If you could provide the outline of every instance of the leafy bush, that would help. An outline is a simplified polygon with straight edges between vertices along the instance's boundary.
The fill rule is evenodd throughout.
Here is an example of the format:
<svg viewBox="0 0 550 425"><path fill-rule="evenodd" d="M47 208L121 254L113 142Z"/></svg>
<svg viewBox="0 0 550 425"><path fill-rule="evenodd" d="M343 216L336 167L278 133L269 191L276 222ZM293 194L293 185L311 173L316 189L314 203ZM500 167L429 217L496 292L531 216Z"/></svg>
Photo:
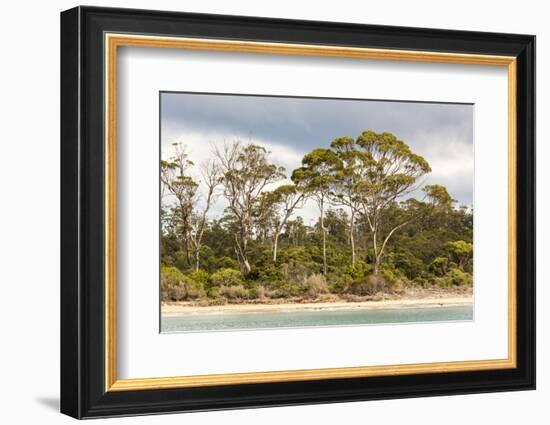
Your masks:
<svg viewBox="0 0 550 425"><path fill-rule="evenodd" d="M232 258L225 256L223 256L217 260L216 268L221 269L227 268L232 269L237 269L239 266L238 262Z"/></svg>
<svg viewBox="0 0 550 425"><path fill-rule="evenodd" d="M302 286L306 296L309 298L316 298L318 295L328 293L328 286L324 275L320 274L313 274L308 277L304 281Z"/></svg>
<svg viewBox="0 0 550 425"><path fill-rule="evenodd" d="M380 277L382 277L386 284L390 284L396 281L398 277L396 271L385 268L383 268L380 272Z"/></svg>
<svg viewBox="0 0 550 425"><path fill-rule="evenodd" d="M373 268L371 264L367 264L364 260L357 260L354 265L350 265L346 266L345 271L344 269L345 274L349 275L353 280L365 278L367 276L372 272Z"/></svg>
<svg viewBox="0 0 550 425"><path fill-rule="evenodd" d="M453 268L449 270L445 276L437 279L437 282L440 287L465 286L471 286L473 283L473 278L471 274L463 271L458 268Z"/></svg>
<svg viewBox="0 0 550 425"><path fill-rule="evenodd" d="M379 292L388 290L389 286L384 277L376 275L369 275L366 279L362 279L354 281L350 286L349 290L352 294L362 296L373 295Z"/></svg>
<svg viewBox="0 0 550 425"><path fill-rule="evenodd" d="M256 280L261 281L268 282L277 281L281 282L285 280L285 275L280 269L273 265L271 265L257 271L257 276L258 276Z"/></svg>
<svg viewBox="0 0 550 425"><path fill-rule="evenodd" d="M394 255L393 261L395 269L400 270L408 279L412 279L417 276L423 271L425 267L423 261L415 256L414 253L408 252L401 252Z"/></svg>
<svg viewBox="0 0 550 425"><path fill-rule="evenodd" d="M449 265L449 261L447 257L437 257L430 263L429 270L437 276L442 276L446 274Z"/></svg>
<svg viewBox="0 0 550 425"><path fill-rule="evenodd" d="M280 298L297 297L303 295L303 287L299 285L285 282L281 284L278 288L272 291L268 294L270 298Z"/></svg>
<svg viewBox="0 0 550 425"><path fill-rule="evenodd" d="M342 294L347 292L350 286L353 282L353 278L347 274L342 274L332 273L328 275L329 289L330 292L336 294Z"/></svg>
<svg viewBox="0 0 550 425"><path fill-rule="evenodd" d="M180 301L190 299L195 299L203 297L206 295L202 283L196 282L188 276L184 275L180 270L174 267L161 267L161 296L164 301Z"/></svg>
<svg viewBox="0 0 550 425"><path fill-rule="evenodd" d="M209 280L209 273L203 270L197 270L199 271L194 271L188 274L188 275L192 280L205 286L207 285Z"/></svg>
<svg viewBox="0 0 550 425"><path fill-rule="evenodd" d="M218 295L231 300L242 299L246 299L249 295L249 291L241 284L237 285L223 286L218 289Z"/></svg>
<svg viewBox="0 0 550 425"><path fill-rule="evenodd" d="M210 277L210 282L211 286L216 287L229 286L244 285L242 272L231 268L223 268L214 273Z"/></svg>

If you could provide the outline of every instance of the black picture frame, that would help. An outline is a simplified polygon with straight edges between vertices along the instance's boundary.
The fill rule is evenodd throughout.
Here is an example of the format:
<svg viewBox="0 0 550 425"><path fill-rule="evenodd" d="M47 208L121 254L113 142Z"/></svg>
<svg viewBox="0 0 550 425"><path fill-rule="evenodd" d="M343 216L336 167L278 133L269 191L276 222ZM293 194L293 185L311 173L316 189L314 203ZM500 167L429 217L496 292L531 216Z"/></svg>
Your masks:
<svg viewBox="0 0 550 425"><path fill-rule="evenodd" d="M535 389L535 36L526 35L443 30L263 18L88 7L77 7L61 13L61 412L76 418L82 418L323 403ZM103 137L104 133L104 32L130 33L289 43L514 56L517 60L517 367L512 369L339 379L131 391L105 392L104 259L104 183L105 173Z"/></svg>

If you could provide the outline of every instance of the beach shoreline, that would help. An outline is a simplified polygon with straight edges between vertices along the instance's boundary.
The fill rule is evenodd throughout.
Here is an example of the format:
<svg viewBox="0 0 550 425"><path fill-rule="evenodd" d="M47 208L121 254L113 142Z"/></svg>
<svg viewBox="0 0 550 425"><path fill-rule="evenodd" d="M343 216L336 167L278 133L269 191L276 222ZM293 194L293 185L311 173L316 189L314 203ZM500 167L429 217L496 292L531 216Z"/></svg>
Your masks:
<svg viewBox="0 0 550 425"><path fill-rule="evenodd" d="M343 300L326 302L278 303L229 304L213 306L200 306L174 302L170 303L163 303L161 306L161 314L166 317L173 316L180 316L197 314L220 315L228 313L291 312L310 311L327 311L361 309L393 309L416 308L432 308L458 306L468 305L473 303L473 296L470 294L466 295L452 294L452 296L444 296L420 298L412 298L390 299L348 302Z"/></svg>

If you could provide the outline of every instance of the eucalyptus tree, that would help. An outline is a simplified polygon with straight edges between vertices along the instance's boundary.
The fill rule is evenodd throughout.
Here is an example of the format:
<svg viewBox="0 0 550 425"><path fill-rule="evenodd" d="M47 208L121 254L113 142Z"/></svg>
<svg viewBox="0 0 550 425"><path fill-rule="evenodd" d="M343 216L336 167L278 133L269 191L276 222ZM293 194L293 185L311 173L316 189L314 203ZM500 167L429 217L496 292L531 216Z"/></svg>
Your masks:
<svg viewBox="0 0 550 425"><path fill-rule="evenodd" d="M327 255L326 251L327 229L325 225L325 209L328 202L330 194L333 190L333 186L335 182L334 170L338 163L338 158L335 152L329 149L317 148L305 155L302 160L302 167L293 171L291 178L298 188L316 201L320 212L320 227L322 235L323 272L326 276L327 270Z"/></svg>
<svg viewBox="0 0 550 425"><path fill-rule="evenodd" d="M196 211L192 216L191 225L190 239L192 243L195 257L195 269L197 272L200 268L200 255L203 238L208 222L208 213L214 202L216 197L216 189L221 182L220 171L218 164L212 161L205 163L202 167L202 182L205 187L206 191L202 208L200 208L197 204Z"/></svg>
<svg viewBox="0 0 550 425"><path fill-rule="evenodd" d="M186 253L187 263L191 265L190 253L193 251L195 271L200 269L200 253L204 233L208 223L207 215L216 197L216 188L220 183L220 173L218 165L213 162L202 164L201 180L199 183L189 175L194 164L189 158L186 146L181 143L173 143L174 153L169 159L161 161L161 194L172 196L176 201L171 214L165 213L165 208L161 208L162 218L169 223L178 235L182 245L182 250ZM205 188L204 203L200 205L200 184ZM171 218L172 223L167 221Z"/></svg>
<svg viewBox="0 0 550 425"><path fill-rule="evenodd" d="M161 160L161 193L165 196L169 196L173 198L175 204L172 208L172 214L176 219L174 224L179 238L182 250L186 255L188 264L190 264L190 240L191 222L194 204L197 198L198 183L193 178L189 176L189 171L193 164L187 152L186 146L181 143L173 143L173 155L167 160Z"/></svg>
<svg viewBox="0 0 550 425"><path fill-rule="evenodd" d="M242 271L252 271L249 259L248 244L254 228L254 221L258 211L262 192L267 189L269 185L285 178L284 169L270 162L269 157L270 152L263 147L253 144L242 144L238 140L213 149L220 170L224 196L228 202L228 209L235 219L236 231L234 235L236 251Z"/></svg>
<svg viewBox="0 0 550 425"><path fill-rule="evenodd" d="M412 221L415 217L404 217L385 232L381 234L385 211L400 198L417 189L418 179L431 171L429 163L421 156L413 152L407 144L389 132L379 133L369 130L364 132L355 140L356 149L363 155L361 177L355 186L362 211L368 223L372 236L374 273L378 274L386 245L394 233Z"/></svg>
<svg viewBox="0 0 550 425"><path fill-rule="evenodd" d="M349 226L349 238L351 251L352 265L356 263L356 256L355 229L357 215L360 213L361 207L360 198L357 189L365 171L370 163L370 156L366 153L361 151L356 148L355 141L350 137L340 137L333 140L330 145L337 155L338 161L333 168L334 178L333 190L331 191L330 196L333 204L347 207L350 211Z"/></svg>
<svg viewBox="0 0 550 425"><path fill-rule="evenodd" d="M288 221L294 212L298 209L303 207L306 200L306 193L295 185L289 184L278 186L275 190L265 193L266 210L271 211L271 220L273 228L273 262L277 261L278 244L280 236L283 232Z"/></svg>

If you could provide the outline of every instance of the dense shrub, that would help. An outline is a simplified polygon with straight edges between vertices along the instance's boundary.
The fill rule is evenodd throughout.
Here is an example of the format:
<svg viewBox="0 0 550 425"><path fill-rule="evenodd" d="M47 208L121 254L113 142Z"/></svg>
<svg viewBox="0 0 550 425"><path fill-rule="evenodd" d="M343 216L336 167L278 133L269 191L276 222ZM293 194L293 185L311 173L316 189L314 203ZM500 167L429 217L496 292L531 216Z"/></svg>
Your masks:
<svg viewBox="0 0 550 425"><path fill-rule="evenodd" d="M303 287L299 285L291 283L285 283L280 284L278 288L268 293L270 298L285 298L303 296Z"/></svg>
<svg viewBox="0 0 550 425"><path fill-rule="evenodd" d="M330 292L336 294L342 294L347 292L354 279L348 274L342 274L332 273L328 275L329 289Z"/></svg>
<svg viewBox="0 0 550 425"><path fill-rule="evenodd" d="M349 290L352 294L361 296L372 295L382 291L388 291L389 286L384 277L375 275L371 275L366 278L354 281L350 286Z"/></svg>
<svg viewBox="0 0 550 425"><path fill-rule="evenodd" d="M263 282L271 282L276 281L281 282L285 280L285 275L282 270L278 267L274 265L271 265L264 268L265 269L256 270L257 274L257 280Z"/></svg>
<svg viewBox="0 0 550 425"><path fill-rule="evenodd" d="M441 287L464 286L471 286L473 283L473 278L471 274L463 271L458 268L453 268L448 271L446 275L436 280L437 284Z"/></svg>
<svg viewBox="0 0 550 425"><path fill-rule="evenodd" d="M345 270L345 274L349 275L353 280L365 278L367 276L372 272L373 268L371 264L367 264L364 260L356 260L355 264L346 266Z"/></svg>
<svg viewBox="0 0 550 425"><path fill-rule="evenodd" d="M184 300L197 299L205 296L204 286L200 283L195 281L188 276L184 275L180 270L174 267L161 267L161 296L164 301L180 301Z"/></svg>
<svg viewBox="0 0 550 425"><path fill-rule="evenodd" d="M304 295L310 298L315 298L321 294L328 293L328 287L327 282L323 274L312 274L304 280L303 285Z"/></svg>
<svg viewBox="0 0 550 425"><path fill-rule="evenodd" d="M382 277L385 282L385 284L389 285L395 282L398 278L399 277L397 272L395 271L397 270L392 270L387 268L383 268L380 272L380 276L378 277Z"/></svg>
<svg viewBox="0 0 550 425"><path fill-rule="evenodd" d="M199 271L194 271L188 274L189 277L194 281L201 284L206 287L208 283L209 279L209 273L203 270L197 270Z"/></svg>
<svg viewBox="0 0 550 425"><path fill-rule="evenodd" d="M297 263L284 263L281 267L281 271L283 275L285 281L291 284L297 285L301 285L313 271L303 264Z"/></svg>
<svg viewBox="0 0 550 425"><path fill-rule="evenodd" d="M243 276L241 272L237 270L230 268L223 268L214 273L210 277L210 284L212 287L216 287L242 285L244 284Z"/></svg>
<svg viewBox="0 0 550 425"><path fill-rule="evenodd" d="M449 265L449 261L447 257L437 257L430 263L429 268L429 270L437 276L442 276L446 274Z"/></svg>
<svg viewBox="0 0 550 425"><path fill-rule="evenodd" d="M218 295L226 298L231 300L242 299L246 299L249 295L249 291L241 284L237 285L223 286L218 289Z"/></svg>
<svg viewBox="0 0 550 425"><path fill-rule="evenodd" d="M239 267L239 263L234 259L226 256L222 256L224 257L219 258L216 263L216 268L221 269L227 268L232 269L236 269Z"/></svg>
<svg viewBox="0 0 550 425"><path fill-rule="evenodd" d="M410 252L405 252L395 253L393 260L394 268L401 271L408 279L412 279L417 276L421 274L425 267L423 261L415 256Z"/></svg>
<svg viewBox="0 0 550 425"><path fill-rule="evenodd" d="M266 289L263 285L259 285L257 286L253 286L253 287L249 289L249 298L252 299L265 299L267 295L267 293Z"/></svg>

